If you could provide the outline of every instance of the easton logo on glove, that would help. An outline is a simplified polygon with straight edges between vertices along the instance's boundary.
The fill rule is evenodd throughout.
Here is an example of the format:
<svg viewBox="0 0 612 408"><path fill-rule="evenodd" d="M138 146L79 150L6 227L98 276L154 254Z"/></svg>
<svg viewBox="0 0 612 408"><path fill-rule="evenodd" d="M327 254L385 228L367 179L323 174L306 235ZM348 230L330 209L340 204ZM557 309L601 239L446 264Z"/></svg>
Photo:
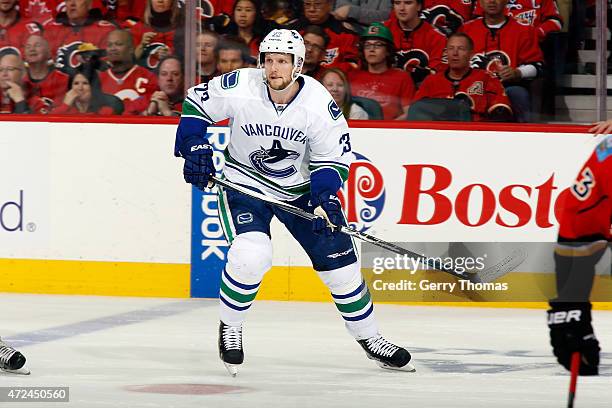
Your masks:
<svg viewBox="0 0 612 408"><path fill-rule="evenodd" d="M198 145L192 146L190 151L193 152L200 150L208 150L212 149L212 146L207 144L202 144Z"/></svg>

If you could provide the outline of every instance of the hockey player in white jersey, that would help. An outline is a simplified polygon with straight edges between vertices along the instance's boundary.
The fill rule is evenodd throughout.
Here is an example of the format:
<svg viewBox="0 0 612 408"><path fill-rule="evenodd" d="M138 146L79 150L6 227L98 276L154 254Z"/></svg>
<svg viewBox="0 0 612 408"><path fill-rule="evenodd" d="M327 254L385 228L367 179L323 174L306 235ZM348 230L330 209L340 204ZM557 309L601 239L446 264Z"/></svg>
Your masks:
<svg viewBox="0 0 612 408"><path fill-rule="evenodd" d="M345 225L344 216L336 194L347 177L353 157L349 129L340 109L325 88L314 79L300 75L305 55L303 39L297 31L280 29L271 31L260 44L259 69L248 68L236 70L189 89L186 97L175 143L175 155L184 158L184 175L186 182L204 189L215 172L212 157L212 149L205 137L208 125L230 118L231 136L225 155L224 177L233 182L287 202L318 215L314 222L304 220L257 200L229 190L219 190L219 213L226 236L231 244L221 282L220 303L219 353L229 372L234 376L244 357L242 342L242 327L248 310L254 300L264 275L272 267L272 246L270 232L270 221L274 215L283 223L309 256L316 271L328 288L350 334L358 341L368 356L384 368L414 371L408 351L389 342L379 334L369 290L360 272L360 266L352 240L329 225Z"/></svg>

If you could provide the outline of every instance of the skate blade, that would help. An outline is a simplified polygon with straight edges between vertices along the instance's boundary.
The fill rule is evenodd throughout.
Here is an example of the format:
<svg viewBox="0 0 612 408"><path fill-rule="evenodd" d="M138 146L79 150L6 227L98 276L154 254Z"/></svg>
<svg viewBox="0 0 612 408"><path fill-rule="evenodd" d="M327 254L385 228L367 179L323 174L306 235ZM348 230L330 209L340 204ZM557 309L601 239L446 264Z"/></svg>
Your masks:
<svg viewBox="0 0 612 408"><path fill-rule="evenodd" d="M405 365L401 367L398 367L392 366L376 360L374 360L380 368L386 369L399 371L412 372L416 372L416 369L410 362Z"/></svg>
<svg viewBox="0 0 612 408"><path fill-rule="evenodd" d="M238 369L239 365L235 364L232 364L224 362L224 364L227 370L232 377L236 377L238 373Z"/></svg>
<svg viewBox="0 0 612 408"><path fill-rule="evenodd" d="M16 370L12 370L1 368L0 367L0 371L10 374L19 375L29 375L32 373L27 369L22 367L22 368Z"/></svg>

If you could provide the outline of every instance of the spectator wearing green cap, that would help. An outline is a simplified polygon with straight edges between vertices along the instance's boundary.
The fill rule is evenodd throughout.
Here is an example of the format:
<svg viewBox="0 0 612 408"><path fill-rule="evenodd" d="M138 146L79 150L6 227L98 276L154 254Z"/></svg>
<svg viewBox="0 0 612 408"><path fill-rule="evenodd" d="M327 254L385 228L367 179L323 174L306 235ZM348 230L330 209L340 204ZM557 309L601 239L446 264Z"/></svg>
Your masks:
<svg viewBox="0 0 612 408"><path fill-rule="evenodd" d="M362 33L360 41L361 69L349 72L349 79L354 95L374 99L382 106L384 120L398 120L405 119L408 108L415 92L414 84L409 74L399 69L393 67L395 49L392 35L389 29L381 23L373 23Z"/></svg>

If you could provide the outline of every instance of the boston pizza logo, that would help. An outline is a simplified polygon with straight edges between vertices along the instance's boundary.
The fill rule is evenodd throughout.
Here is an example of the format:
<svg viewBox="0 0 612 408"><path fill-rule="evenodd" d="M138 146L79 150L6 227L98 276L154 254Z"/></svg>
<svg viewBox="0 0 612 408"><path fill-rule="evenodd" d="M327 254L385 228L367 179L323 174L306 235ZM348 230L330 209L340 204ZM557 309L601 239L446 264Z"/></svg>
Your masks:
<svg viewBox="0 0 612 408"><path fill-rule="evenodd" d="M383 178L381 173L369 159L362 155L355 152L356 159L351 165L349 177L339 194L339 198L342 204L346 214L349 227L353 228L358 231L364 232L371 228L373 224L381 215L384 208L385 200L385 191Z"/></svg>

